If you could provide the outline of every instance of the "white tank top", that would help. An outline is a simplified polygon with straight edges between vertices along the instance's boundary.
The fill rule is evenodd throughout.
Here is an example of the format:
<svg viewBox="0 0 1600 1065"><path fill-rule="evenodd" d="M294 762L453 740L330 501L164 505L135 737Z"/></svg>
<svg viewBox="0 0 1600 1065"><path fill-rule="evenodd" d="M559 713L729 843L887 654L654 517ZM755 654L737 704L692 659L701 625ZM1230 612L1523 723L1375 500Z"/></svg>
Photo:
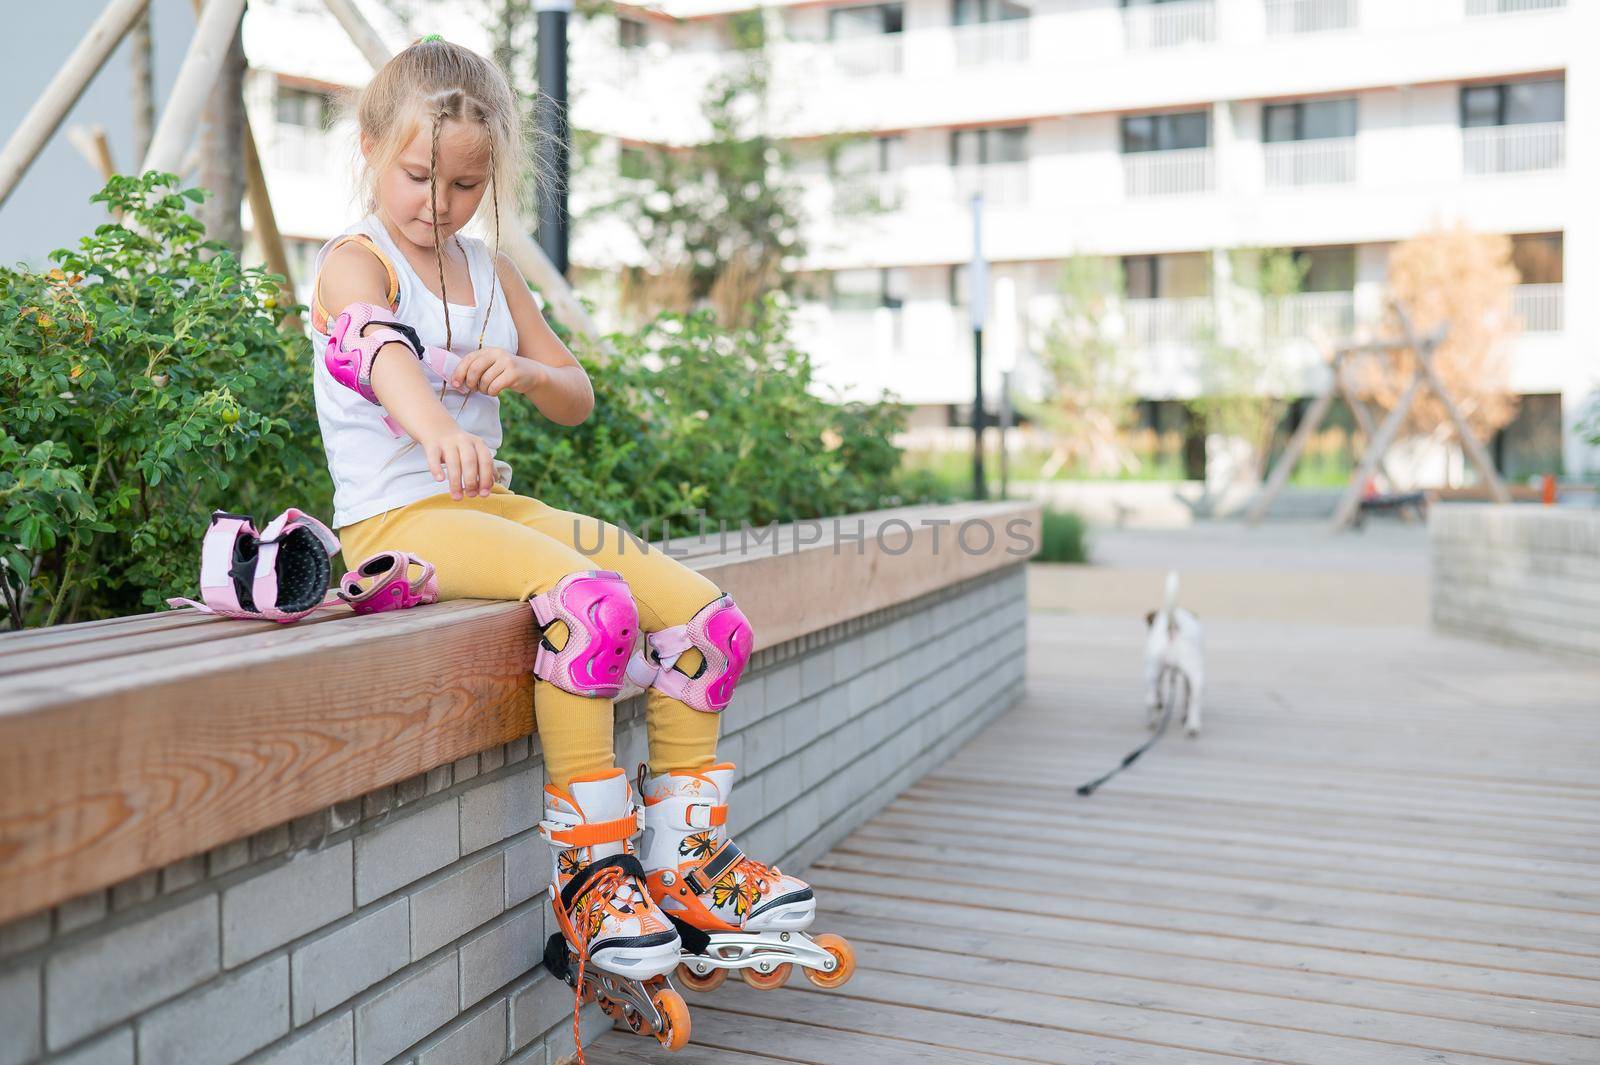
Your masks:
<svg viewBox="0 0 1600 1065"><path fill-rule="evenodd" d="M334 529L449 490L448 481L435 481L422 448L409 437L394 438L382 422L383 409L332 379L322 358L329 336L313 327L314 394L323 442L334 487ZM462 234L476 305L450 303L451 350L463 356L481 347L498 347L516 353L519 338L486 243ZM416 329L424 346L446 347L444 301L427 289L376 215L369 215L339 235L364 234L390 259L397 282L397 319ZM502 442L498 396L446 391L442 402L461 428L482 438L493 452ZM494 465L496 483L510 487L511 466L496 458ZM420 369L437 394L444 383L425 363ZM339 236L325 243L314 260L317 273ZM486 328L482 318L492 290L493 302ZM328 326L342 308L328 308Z"/></svg>

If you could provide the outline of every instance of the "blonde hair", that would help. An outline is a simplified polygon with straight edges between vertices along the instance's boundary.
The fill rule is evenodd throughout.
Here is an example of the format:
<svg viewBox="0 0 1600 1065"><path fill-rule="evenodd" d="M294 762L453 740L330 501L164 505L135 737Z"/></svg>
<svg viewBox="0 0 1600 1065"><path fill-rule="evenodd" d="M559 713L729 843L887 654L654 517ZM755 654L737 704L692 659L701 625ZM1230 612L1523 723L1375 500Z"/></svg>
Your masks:
<svg viewBox="0 0 1600 1065"><path fill-rule="evenodd" d="M507 76L495 63L462 46L428 34L394 56L377 71L365 87L342 100L346 119L353 118L358 134L355 150L357 191L367 212L376 212L378 177L392 166L419 130L431 129L429 179L430 206L436 210L438 149L441 126L450 118L482 127L489 154L489 192L493 222L492 258L500 251L500 217L502 208L519 206L525 172L541 173L540 155L532 149L531 123L521 113ZM434 243L446 331L445 346L452 349L450 306L444 273L442 239L435 228ZM488 305L482 319L485 329L493 309L494 287L492 275ZM417 444L415 440L389 458L391 463ZM370 138L370 156L360 150L361 137Z"/></svg>
<svg viewBox="0 0 1600 1065"><path fill-rule="evenodd" d="M357 190L367 212L376 212L378 177L394 163L419 130L431 130L430 205L436 202L437 155L441 126L450 119L478 125L482 129L489 154L489 191L493 221L492 254L500 250L500 210L519 206L525 172L539 169L537 153L531 151L530 123L522 115L507 77L495 63L460 45L429 35L398 53L374 74L366 86L344 101L362 137L370 139L370 155L362 155L357 141ZM445 287L442 240L436 229L434 239L445 318L447 348L451 343L449 300Z"/></svg>

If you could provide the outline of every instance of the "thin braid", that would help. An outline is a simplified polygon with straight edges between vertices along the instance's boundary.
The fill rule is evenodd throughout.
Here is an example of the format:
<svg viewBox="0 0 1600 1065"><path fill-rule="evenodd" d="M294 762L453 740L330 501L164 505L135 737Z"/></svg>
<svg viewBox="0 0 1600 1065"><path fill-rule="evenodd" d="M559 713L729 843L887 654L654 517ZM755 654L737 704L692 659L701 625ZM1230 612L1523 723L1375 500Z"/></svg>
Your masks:
<svg viewBox="0 0 1600 1065"><path fill-rule="evenodd" d="M437 220L437 171L438 145L442 120L446 113L445 107L434 111L431 141L430 172L429 176L430 190L430 209L433 221L433 238L440 284L440 294L443 307L446 333L446 349L453 349L448 296L443 268L442 243L439 234L439 224Z"/></svg>
<svg viewBox="0 0 1600 1065"><path fill-rule="evenodd" d="M498 184L495 180L496 166L493 137L489 138L490 171L489 181L494 221L494 244L491 250L491 272L489 278L490 293L480 332L479 343L480 348L492 312L495 292L497 287L498 259L501 239Z"/></svg>

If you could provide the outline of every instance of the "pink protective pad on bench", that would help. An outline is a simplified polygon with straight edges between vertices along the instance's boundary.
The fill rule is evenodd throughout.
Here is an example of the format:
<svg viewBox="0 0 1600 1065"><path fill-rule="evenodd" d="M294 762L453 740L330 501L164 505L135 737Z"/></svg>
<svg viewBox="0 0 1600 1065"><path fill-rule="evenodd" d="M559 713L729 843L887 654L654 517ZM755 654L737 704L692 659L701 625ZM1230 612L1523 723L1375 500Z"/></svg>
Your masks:
<svg viewBox="0 0 1600 1065"><path fill-rule="evenodd" d="M229 617L292 622L327 604L327 593L331 572L330 555L339 549L339 541L321 521L290 507L258 534L250 517L215 511L202 543L201 602L181 598L168 598L169 607L190 606L205 612Z"/></svg>
<svg viewBox="0 0 1600 1065"><path fill-rule="evenodd" d="M529 602L541 630L560 619L567 627L566 644L558 651L541 635L533 669L535 676L571 693L591 697L616 698L625 684L630 656L638 630L637 608L625 580L612 570L572 572L559 580L553 588L532 598Z"/></svg>
<svg viewBox="0 0 1600 1065"><path fill-rule="evenodd" d="M432 564L416 556L401 551L385 551L369 557L341 579L338 595L357 615L403 609L434 603L438 598L437 580ZM414 580L409 577L411 566L416 566L420 572Z"/></svg>

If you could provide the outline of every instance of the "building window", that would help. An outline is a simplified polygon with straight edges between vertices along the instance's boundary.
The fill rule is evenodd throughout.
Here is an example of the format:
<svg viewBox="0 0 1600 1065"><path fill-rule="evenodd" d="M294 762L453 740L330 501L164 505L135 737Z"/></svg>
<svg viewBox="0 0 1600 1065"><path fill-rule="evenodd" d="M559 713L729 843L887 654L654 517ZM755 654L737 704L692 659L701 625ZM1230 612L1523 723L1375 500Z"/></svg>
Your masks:
<svg viewBox="0 0 1600 1065"><path fill-rule="evenodd" d="M647 28L645 23L636 19L618 18L618 43L621 48L641 48L648 44Z"/></svg>
<svg viewBox="0 0 1600 1065"><path fill-rule="evenodd" d="M1564 239L1561 233L1548 234L1529 234L1512 236L1512 261L1518 272L1521 284L1560 284L1564 282Z"/></svg>
<svg viewBox="0 0 1600 1065"><path fill-rule="evenodd" d="M902 165L904 138L898 135L853 138L836 144L829 157L831 174L836 178L859 178L898 171Z"/></svg>
<svg viewBox="0 0 1600 1065"><path fill-rule="evenodd" d="M903 3L890 3L865 6L831 9L828 13L828 39L833 40L846 39L888 34L897 34L903 32Z"/></svg>
<svg viewBox="0 0 1600 1065"><path fill-rule="evenodd" d="M1323 247L1293 249L1292 255L1303 272L1300 284L1300 291L1309 293L1320 292L1352 292L1355 284L1355 250L1353 246L1327 246Z"/></svg>
<svg viewBox="0 0 1600 1065"><path fill-rule="evenodd" d="M835 311L859 311L883 308L899 310L903 307L907 285L905 268L835 270L831 276L830 305Z"/></svg>
<svg viewBox="0 0 1600 1065"><path fill-rule="evenodd" d="M1210 119L1208 110L1145 115L1124 116L1121 123L1122 149L1123 154L1209 147Z"/></svg>
<svg viewBox="0 0 1600 1065"><path fill-rule="evenodd" d="M275 110L278 124L320 131L328 128L332 114L332 101L326 93L278 84Z"/></svg>
<svg viewBox="0 0 1600 1065"><path fill-rule="evenodd" d="M1468 128L1564 122L1564 79L1552 79L1487 85L1464 86L1461 90L1461 126Z"/></svg>
<svg viewBox="0 0 1600 1065"><path fill-rule="evenodd" d="M1029 8L1012 0L953 0L952 15L952 24L957 26L984 23L1025 19L1032 15Z"/></svg>
<svg viewBox="0 0 1600 1065"><path fill-rule="evenodd" d="M1267 104L1263 109L1263 140L1269 143L1353 137L1357 130L1356 100L1352 98Z"/></svg>
<svg viewBox="0 0 1600 1065"><path fill-rule="evenodd" d="M1025 163L1028 158L1028 126L951 131L950 160L952 167L965 167L1007 163Z"/></svg>
<svg viewBox="0 0 1600 1065"><path fill-rule="evenodd" d="M1209 256L1204 253L1179 253L1181 254L1126 256L1121 259L1124 282L1124 296L1133 299L1180 298L1198 298L1207 296L1210 291L1210 275Z"/></svg>

